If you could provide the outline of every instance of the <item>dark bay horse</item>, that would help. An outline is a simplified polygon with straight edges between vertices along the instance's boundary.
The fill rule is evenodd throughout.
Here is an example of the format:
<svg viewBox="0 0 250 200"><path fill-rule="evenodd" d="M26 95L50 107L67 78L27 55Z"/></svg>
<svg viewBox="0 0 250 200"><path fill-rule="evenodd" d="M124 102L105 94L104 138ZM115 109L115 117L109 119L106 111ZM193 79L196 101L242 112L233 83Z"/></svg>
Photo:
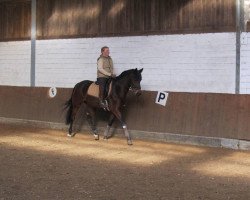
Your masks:
<svg viewBox="0 0 250 200"><path fill-rule="evenodd" d="M127 93L130 89L137 94L139 94L141 89L140 83L142 79L141 72L142 74L143 69L138 70L136 67L136 69L132 69L124 71L120 75L115 78L112 78L111 85L112 83L112 88L107 98L107 100L109 107L109 112L111 113L109 121L106 129L104 133L104 139L108 139L108 134L111 127L116 117L119 120L126 136L128 145L132 145L132 141L129 133L127 127L126 123L125 123L121 113L121 107L124 105ZM65 104L66 108L68 109L66 117L66 123L69 127L68 136L73 137L74 135L72 132L73 127L73 123L75 119L77 112L83 103L85 104L85 113L87 117L87 120L90 126L96 140L100 139L96 128L95 115L95 109L99 108L101 109L98 98L88 95L87 92L89 87L94 81L85 80L76 84L74 88L70 99Z"/></svg>

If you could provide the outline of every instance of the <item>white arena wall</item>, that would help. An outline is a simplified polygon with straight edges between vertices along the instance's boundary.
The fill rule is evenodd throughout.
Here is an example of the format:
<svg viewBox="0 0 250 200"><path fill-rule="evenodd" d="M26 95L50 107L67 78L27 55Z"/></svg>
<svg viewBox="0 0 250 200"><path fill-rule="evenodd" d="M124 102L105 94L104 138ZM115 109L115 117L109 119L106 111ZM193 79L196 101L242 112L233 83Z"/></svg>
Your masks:
<svg viewBox="0 0 250 200"><path fill-rule="evenodd" d="M78 82L86 79L95 80L96 76L96 60L100 53L100 48L106 45L110 47L111 53L115 65L116 75L124 70L132 68L144 68L142 84L142 89L153 91L162 90L166 91L189 92L235 93L236 50L236 37L235 33L207 33L205 34L167 35L147 36L88 38L72 39L36 40L36 86L41 87L52 87L50 86L71 88ZM4 42L0 43L0 85L30 86L30 41L20 42ZM250 87L246 84L247 74L250 74L246 61L245 67L242 68L241 75L242 80L241 91L249 92ZM245 47L246 56L249 48Z"/></svg>
<svg viewBox="0 0 250 200"><path fill-rule="evenodd" d="M19 86L29 86L30 84L30 80L31 58L31 42L29 41L20 41L16 42L0 42L0 85Z"/></svg>
<svg viewBox="0 0 250 200"><path fill-rule="evenodd" d="M240 78L241 82L240 87L240 93L243 94L250 94L250 33L243 32L241 36L241 69Z"/></svg>

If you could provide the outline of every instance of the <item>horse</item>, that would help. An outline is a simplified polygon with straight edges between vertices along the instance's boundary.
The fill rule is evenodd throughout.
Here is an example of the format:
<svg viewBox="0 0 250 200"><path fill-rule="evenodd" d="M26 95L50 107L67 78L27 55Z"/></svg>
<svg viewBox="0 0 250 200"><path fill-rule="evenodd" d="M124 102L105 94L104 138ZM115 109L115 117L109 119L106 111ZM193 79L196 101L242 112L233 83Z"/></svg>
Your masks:
<svg viewBox="0 0 250 200"><path fill-rule="evenodd" d="M128 91L131 90L137 95L141 95L141 87L140 83L142 79L141 75L143 68L139 70L137 69L130 69L123 72L119 76L112 78L110 82L111 86L108 94L106 98L108 105L108 112L110 112L110 117L105 131L104 132L104 139L107 140L109 131L116 117L119 120L126 136L128 145L132 145L132 141L126 124L121 113L121 109L125 102ZM77 112L83 103L85 106L85 113L87 117L87 120L90 126L95 139L95 140L99 140L99 136L98 132L96 128L95 115L96 109L103 109L100 105L98 97L94 97L88 94L89 87L95 82L89 80L85 80L76 84L73 89L70 99L65 103L65 108L67 109L66 120L66 125L69 125L68 134L69 137L73 137L76 133L72 133L73 125Z"/></svg>

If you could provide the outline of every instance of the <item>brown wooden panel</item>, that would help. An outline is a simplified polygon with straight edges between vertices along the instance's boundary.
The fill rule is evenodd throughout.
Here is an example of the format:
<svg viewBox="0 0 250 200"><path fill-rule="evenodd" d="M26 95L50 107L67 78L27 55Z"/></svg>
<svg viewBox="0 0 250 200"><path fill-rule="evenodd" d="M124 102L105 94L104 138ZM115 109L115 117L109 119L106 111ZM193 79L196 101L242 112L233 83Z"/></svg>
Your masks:
<svg viewBox="0 0 250 200"><path fill-rule="evenodd" d="M71 93L71 89L63 89L63 93L59 88L57 98L48 98L48 88L42 88L20 87L16 87L0 86L0 96L5 97L3 101L0 102L0 116L4 117L35 120L57 122L62 122L64 121L62 113L64 99L65 101Z"/></svg>
<svg viewBox="0 0 250 200"><path fill-rule="evenodd" d="M249 95L242 95L240 99L239 97L238 106L238 126L239 138L243 139L250 140L250 120L250 102Z"/></svg>
<svg viewBox="0 0 250 200"><path fill-rule="evenodd" d="M31 16L31 2L29 1L24 1L16 0L18 1L13 1L1 2L0 5L0 28L1 26L0 35L0 41L11 40L25 40L30 38Z"/></svg>
<svg viewBox="0 0 250 200"><path fill-rule="evenodd" d="M37 32L38 38L84 37L130 35L166 34L179 33L221 32L235 31L235 0L143 0L74 0L70 1L64 0L38 0L37 5Z"/></svg>
<svg viewBox="0 0 250 200"><path fill-rule="evenodd" d="M166 34L185 33L216 32L220 32L235 31L235 0L137 0L74 0L70 1L66 0L37 0L37 35L39 39L52 38L84 37L133 35ZM0 40L30 39L31 13L31 4L30 0L15 0L13 1L4 1L0 3Z"/></svg>
<svg viewBox="0 0 250 200"><path fill-rule="evenodd" d="M154 132L160 132L211 137L216 137L240 139L250 140L250 95L217 94L205 93L170 93L168 99L166 107L155 104L156 92L144 91L142 95L138 98L131 94L128 95L126 106L123 112L125 115L125 119L130 130L136 130ZM58 93L56 97L52 99L47 97L48 88L11 87L7 86L0 86L0 96L3 97L0 102L0 117L14 118L36 120L52 122L64 122L64 113L62 111L63 105L70 97L72 89L68 89L58 88ZM98 126L105 127L108 119L108 114L101 110L98 114ZM83 123L80 111L78 115L81 123ZM116 123L117 128L121 126Z"/></svg>

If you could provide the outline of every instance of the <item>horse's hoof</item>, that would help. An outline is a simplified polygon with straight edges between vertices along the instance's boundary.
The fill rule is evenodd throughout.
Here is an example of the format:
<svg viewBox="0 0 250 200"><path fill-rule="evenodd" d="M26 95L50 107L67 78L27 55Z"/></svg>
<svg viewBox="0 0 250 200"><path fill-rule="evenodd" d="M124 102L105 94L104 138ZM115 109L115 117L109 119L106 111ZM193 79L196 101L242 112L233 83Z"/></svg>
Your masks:
<svg viewBox="0 0 250 200"><path fill-rule="evenodd" d="M67 134L68 137L74 137L76 135L74 134Z"/></svg>
<svg viewBox="0 0 250 200"><path fill-rule="evenodd" d="M129 145L133 145L132 140L127 140L127 144Z"/></svg>
<svg viewBox="0 0 250 200"><path fill-rule="evenodd" d="M98 134L94 134L94 136L95 140L99 140L99 135Z"/></svg>
<svg viewBox="0 0 250 200"><path fill-rule="evenodd" d="M109 139L107 138L109 137L105 136L104 135L103 140L107 141Z"/></svg>

